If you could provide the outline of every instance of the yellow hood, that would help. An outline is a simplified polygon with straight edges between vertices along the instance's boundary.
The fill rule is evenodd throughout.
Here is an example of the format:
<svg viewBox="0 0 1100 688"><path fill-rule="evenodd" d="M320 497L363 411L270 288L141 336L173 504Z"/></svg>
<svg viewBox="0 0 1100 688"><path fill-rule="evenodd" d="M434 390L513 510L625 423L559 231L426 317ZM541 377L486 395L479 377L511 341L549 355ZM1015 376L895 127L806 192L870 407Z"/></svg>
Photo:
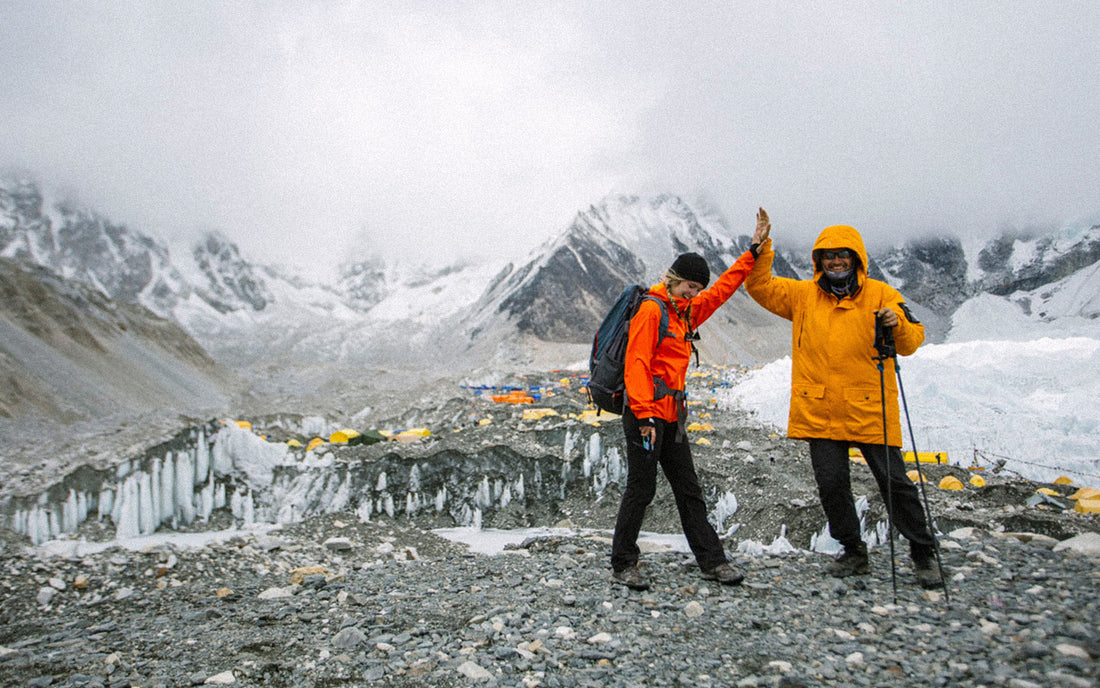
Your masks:
<svg viewBox="0 0 1100 688"><path fill-rule="evenodd" d="M855 251L859 259L857 267L858 284L862 285L867 275L868 258L862 237L853 227L845 225L836 225L825 228L814 242L812 257L814 265L814 282L819 281L823 274L820 264L816 259L816 252L820 250L835 250L845 248Z"/></svg>

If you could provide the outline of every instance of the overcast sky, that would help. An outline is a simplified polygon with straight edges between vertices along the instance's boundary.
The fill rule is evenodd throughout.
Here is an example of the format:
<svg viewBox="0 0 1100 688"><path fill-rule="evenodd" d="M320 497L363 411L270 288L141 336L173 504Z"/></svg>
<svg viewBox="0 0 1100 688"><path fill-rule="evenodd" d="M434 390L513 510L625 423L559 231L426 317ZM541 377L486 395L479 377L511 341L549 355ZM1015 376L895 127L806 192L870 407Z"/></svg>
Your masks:
<svg viewBox="0 0 1100 688"><path fill-rule="evenodd" d="M427 258L480 253L514 258L566 227L577 212L611 193L705 193L747 234L758 204L771 211L777 235L808 242L826 224L853 223L872 244L920 231L986 236L1006 226L1049 226L1100 215L1100 2L758 2L310 2L161 2L0 0L0 166L28 169L44 184L66 187L114 218L161 236L192 236L201 229L223 229L252 257L266 261L324 261L333 256L412 252Z"/></svg>

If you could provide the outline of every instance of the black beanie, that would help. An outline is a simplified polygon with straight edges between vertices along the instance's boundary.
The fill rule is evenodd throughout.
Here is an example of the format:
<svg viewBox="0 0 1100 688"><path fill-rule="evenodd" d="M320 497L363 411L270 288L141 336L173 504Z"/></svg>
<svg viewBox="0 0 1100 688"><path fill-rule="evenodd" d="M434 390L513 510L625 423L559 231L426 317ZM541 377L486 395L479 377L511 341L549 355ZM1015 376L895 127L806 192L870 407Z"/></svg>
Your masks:
<svg viewBox="0 0 1100 688"><path fill-rule="evenodd" d="M671 267L671 271L683 279L700 283L705 287L709 284L710 276L710 271L705 259L700 255L693 252L688 252L677 257Z"/></svg>

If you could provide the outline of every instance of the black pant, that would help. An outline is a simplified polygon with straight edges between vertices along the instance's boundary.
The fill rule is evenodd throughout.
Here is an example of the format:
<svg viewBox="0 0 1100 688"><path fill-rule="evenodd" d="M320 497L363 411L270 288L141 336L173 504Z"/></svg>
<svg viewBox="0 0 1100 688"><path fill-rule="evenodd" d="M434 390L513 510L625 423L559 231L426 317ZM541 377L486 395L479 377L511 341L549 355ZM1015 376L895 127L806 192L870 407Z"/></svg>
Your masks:
<svg viewBox="0 0 1100 688"><path fill-rule="evenodd" d="M927 556L931 551L933 540L927 525L916 485L908 478L899 447L890 447L886 453L882 444L870 444L824 439L810 439L809 443L811 460L822 506L826 514L831 535L848 550L860 543L860 524L854 504L850 480L849 445L859 448L879 487L883 500L887 503L887 459L889 462L889 482L893 524L910 542L913 556Z"/></svg>
<svg viewBox="0 0 1100 688"><path fill-rule="evenodd" d="M659 463L673 492L684 533L700 567L706 570L726 562L726 555L716 532L707 519L707 508L694 466L689 442L686 437L676 442L677 424L656 419L656 436L653 449L648 451L643 448L637 419L628 409L622 418L627 447L628 474L613 536L611 563L614 570L619 571L636 564L640 554L637 540L647 508L656 493L657 467Z"/></svg>

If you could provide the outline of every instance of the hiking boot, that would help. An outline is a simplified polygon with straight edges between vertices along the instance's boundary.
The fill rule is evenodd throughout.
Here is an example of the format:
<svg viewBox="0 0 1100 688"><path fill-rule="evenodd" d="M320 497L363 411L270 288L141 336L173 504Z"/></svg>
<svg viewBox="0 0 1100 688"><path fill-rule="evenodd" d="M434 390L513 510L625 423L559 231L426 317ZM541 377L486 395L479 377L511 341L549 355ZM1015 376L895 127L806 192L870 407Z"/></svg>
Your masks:
<svg viewBox="0 0 1100 688"><path fill-rule="evenodd" d="M702 578L708 580L715 580L722 584L731 586L738 585L744 580L744 575L727 563L722 563L712 568L702 570Z"/></svg>
<svg viewBox="0 0 1100 688"><path fill-rule="evenodd" d="M826 570L830 576L841 578L856 575L865 575L870 573L869 560L865 543L861 543L851 548L845 547L843 552L835 559L827 565Z"/></svg>
<svg viewBox="0 0 1100 688"><path fill-rule="evenodd" d="M650 586L636 564L627 568L617 571L613 571L612 580L634 590L647 590Z"/></svg>
<svg viewBox="0 0 1100 688"><path fill-rule="evenodd" d="M917 583L921 588L928 589L935 589L942 588L944 584L934 559L931 558L913 559L914 572Z"/></svg>

